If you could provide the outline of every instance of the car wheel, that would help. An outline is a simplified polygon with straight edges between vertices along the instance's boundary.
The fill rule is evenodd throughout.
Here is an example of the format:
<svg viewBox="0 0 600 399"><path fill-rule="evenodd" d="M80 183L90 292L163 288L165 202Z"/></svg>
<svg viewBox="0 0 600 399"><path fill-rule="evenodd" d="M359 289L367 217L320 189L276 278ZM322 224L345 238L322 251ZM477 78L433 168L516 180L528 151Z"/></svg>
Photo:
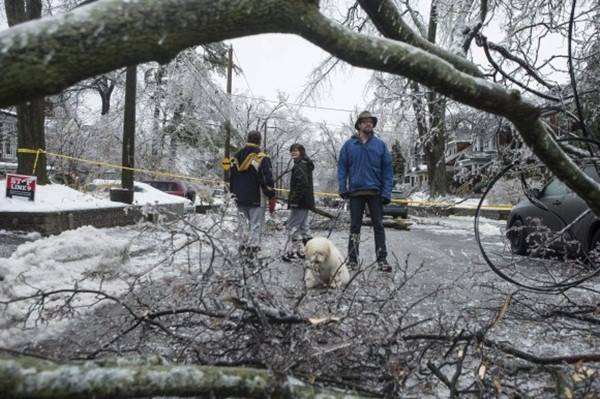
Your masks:
<svg viewBox="0 0 600 399"><path fill-rule="evenodd" d="M195 203L196 196L196 192L193 190L189 190L185 195L185 197L191 201L193 203Z"/></svg>
<svg viewBox="0 0 600 399"><path fill-rule="evenodd" d="M600 230L599 230L594 233L594 234L590 243L589 251L588 255L591 261L595 263L597 266L600 262L600 248L597 247L600 243Z"/></svg>
<svg viewBox="0 0 600 399"><path fill-rule="evenodd" d="M515 219L511 224L507 233L507 237L510 241L511 251L514 254L521 255L525 255L527 250L527 233L524 227L523 222L519 219Z"/></svg>

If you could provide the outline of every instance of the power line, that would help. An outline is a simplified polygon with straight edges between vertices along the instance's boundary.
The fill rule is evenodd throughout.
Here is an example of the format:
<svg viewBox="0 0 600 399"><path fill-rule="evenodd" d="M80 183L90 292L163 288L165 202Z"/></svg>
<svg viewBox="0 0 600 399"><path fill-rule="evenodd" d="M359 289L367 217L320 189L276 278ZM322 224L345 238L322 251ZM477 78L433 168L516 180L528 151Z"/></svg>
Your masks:
<svg viewBox="0 0 600 399"><path fill-rule="evenodd" d="M292 103L284 101L270 100L253 97L237 94L232 94L233 96L258 101L262 101L272 103L278 103L276 104L282 103L289 106L296 106L302 108L309 108L321 110L325 110L339 112L347 112L351 113L355 112L355 110L327 107L321 107L298 103Z"/></svg>
<svg viewBox="0 0 600 399"><path fill-rule="evenodd" d="M193 63L189 59L185 58L187 62L187 66L194 78L199 83L201 88L207 95L209 99L222 117L226 120L228 119L221 110L218 104L216 104L210 93L208 93L202 84L197 79L194 73L190 69L190 64L194 69L211 87L219 98L221 102L229 102L229 99L224 99L222 96L222 92L209 78L205 76L202 70L201 70ZM352 113L357 111L353 110L339 108L314 106L310 105L283 101L270 100L258 98L254 96L248 96L237 94L231 94L231 96L257 101L261 101L278 104L283 104L287 106L296 106L302 108L308 108L328 111ZM290 119L293 121L300 122L318 127L323 125L334 128L348 128L349 126L319 122L308 121L298 118L288 116L286 119ZM237 119L238 126L243 126L244 124L240 116L232 110L231 115ZM249 90L252 92L252 90L242 69L242 73ZM237 130L239 137L243 140L244 138L239 135L239 127ZM193 53L198 59L199 57L198 53ZM238 59L238 65L240 64Z"/></svg>
<svg viewBox="0 0 600 399"><path fill-rule="evenodd" d="M196 76L190 68L190 63L195 71L214 89L221 102L229 102L229 100L221 97L219 89L215 87L213 82L212 82L206 77L204 75L189 59L185 58L187 68L192 72L192 75L199 84L200 88L205 92L208 98L212 103L218 112L223 118L226 122L228 120L227 116L222 112L220 107L215 101L212 96L205 88L202 83L197 80ZM232 112L230 113L238 119L239 126L243 126L243 122L236 113ZM235 129L240 139L245 140L239 133L240 128Z"/></svg>
<svg viewBox="0 0 600 399"><path fill-rule="evenodd" d="M256 96L255 95L251 88L244 71L243 69L239 69L241 70L241 73L248 88L252 95L252 96ZM239 60L235 51L235 49L233 53L237 62L237 64L241 66L241 62Z"/></svg>

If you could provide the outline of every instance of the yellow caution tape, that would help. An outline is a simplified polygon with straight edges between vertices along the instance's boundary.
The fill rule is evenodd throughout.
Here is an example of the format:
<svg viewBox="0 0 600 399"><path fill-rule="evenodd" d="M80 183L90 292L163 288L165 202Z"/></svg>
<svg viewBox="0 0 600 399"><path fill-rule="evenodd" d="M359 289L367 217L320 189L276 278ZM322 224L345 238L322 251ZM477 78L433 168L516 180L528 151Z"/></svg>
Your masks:
<svg viewBox="0 0 600 399"><path fill-rule="evenodd" d="M220 184L224 184L224 182L210 179L204 179L183 175L166 172L161 172L144 169L133 168L120 165L97 161L93 161L81 158L48 152L40 149L36 150L19 148L17 151L21 153L36 153L36 163L40 153L44 153L48 155L73 160L80 162L101 166L144 173L152 175L176 178L180 179L193 180L204 182L208 182ZM35 163L33 174L35 174L36 165Z"/></svg>
<svg viewBox="0 0 600 399"><path fill-rule="evenodd" d="M221 180L205 179L166 172L162 172L144 169L132 168L106 162L94 161L62 154L53 153L40 149L26 149L20 148L16 151L20 153L25 153L36 154L32 174L35 175L39 155L43 153L49 155L95 165L144 173L157 176L161 176L189 180L197 181L219 185L223 185L227 183ZM449 207L456 206L475 209L477 206L472 204L464 205L448 202L435 202L421 201L402 199L392 199L391 202L425 206L447 206ZM500 204L498 205L486 205L482 208L489 209L511 209L513 205L507 204ZM339 197L339 194L326 192L314 192L316 196L335 198ZM289 189L276 189L274 190L284 193L289 193Z"/></svg>

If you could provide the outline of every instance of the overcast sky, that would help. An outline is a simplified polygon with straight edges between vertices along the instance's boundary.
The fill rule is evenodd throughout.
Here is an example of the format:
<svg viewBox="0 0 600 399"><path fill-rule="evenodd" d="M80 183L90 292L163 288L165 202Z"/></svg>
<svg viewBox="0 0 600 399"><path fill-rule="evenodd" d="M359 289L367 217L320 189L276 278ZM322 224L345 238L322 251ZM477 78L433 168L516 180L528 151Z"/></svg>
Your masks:
<svg viewBox="0 0 600 399"><path fill-rule="evenodd" d="M278 92L288 93L291 103L297 103L299 97L309 80L311 72L329 55L313 44L295 35L283 34L265 34L237 39L230 41L234 51L234 60L243 70L243 75L234 75L232 85L234 93L247 92L254 97L276 101ZM339 111L302 107L302 114L316 122L326 121L333 128L349 120L354 110L363 110L370 99L369 94L365 92L365 86L372 72L361 68L356 68L344 63L344 67L331 75L330 84L323 86L317 101L309 105L318 107L340 109Z"/></svg>

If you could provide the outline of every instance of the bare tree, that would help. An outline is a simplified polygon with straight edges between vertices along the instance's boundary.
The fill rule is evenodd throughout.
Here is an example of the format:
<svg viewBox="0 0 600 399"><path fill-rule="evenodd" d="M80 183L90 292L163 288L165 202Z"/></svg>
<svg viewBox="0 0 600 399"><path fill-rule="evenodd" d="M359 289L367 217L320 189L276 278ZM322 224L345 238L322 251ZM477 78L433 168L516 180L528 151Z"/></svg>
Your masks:
<svg viewBox="0 0 600 399"><path fill-rule="evenodd" d="M3 51L0 55L0 105L4 106L58 91L82 79L100 74L134 62L139 63L154 60L165 63L183 49L194 45L222 40L228 38L268 32L284 32L298 34L339 58L353 65L400 75L425 85L443 95L481 110L503 116L513 123L523 140L548 167L573 190L582 196L594 211L600 215L600 187L587 179L561 148L539 119L541 112L538 106L523 98L519 92L485 80L461 58L420 42L392 41L349 31L325 18L314 2L273 0L236 3L209 2L202 0L190 0L183 2L144 2L143 6L137 3L95 3L82 7L69 18L59 16L9 29L2 38ZM73 47L66 39L69 31L74 41L85 37L85 46ZM124 23L120 17L126 11L135 24ZM31 58L30 54L47 54L52 50L52 57ZM204 17L196 15L197 6L205 10ZM170 15L169 19L152 18L153 15ZM19 38L28 38L23 46ZM53 41L60 34L61 42Z"/></svg>

